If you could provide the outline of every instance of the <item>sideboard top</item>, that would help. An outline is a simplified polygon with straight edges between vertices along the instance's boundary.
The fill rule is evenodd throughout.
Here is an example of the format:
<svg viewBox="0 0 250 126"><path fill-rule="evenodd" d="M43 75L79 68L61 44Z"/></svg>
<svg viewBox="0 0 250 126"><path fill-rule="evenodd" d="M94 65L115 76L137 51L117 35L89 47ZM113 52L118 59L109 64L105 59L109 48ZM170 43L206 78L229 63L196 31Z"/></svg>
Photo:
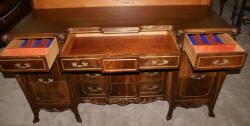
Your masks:
<svg viewBox="0 0 250 126"><path fill-rule="evenodd" d="M211 4L211 0L33 0L33 3L34 9L46 9L65 8L74 8L93 7L103 7L122 6L160 6L179 5L205 5L210 6Z"/></svg>
<svg viewBox="0 0 250 126"><path fill-rule="evenodd" d="M35 10L33 11L8 32L8 34L19 34L42 33L55 33L66 32L69 28L74 27L130 27L148 25L173 25L175 29L207 28L235 28L226 22L219 16L214 12L207 6L148 6L146 7L108 7L86 8L57 9L53 9Z"/></svg>

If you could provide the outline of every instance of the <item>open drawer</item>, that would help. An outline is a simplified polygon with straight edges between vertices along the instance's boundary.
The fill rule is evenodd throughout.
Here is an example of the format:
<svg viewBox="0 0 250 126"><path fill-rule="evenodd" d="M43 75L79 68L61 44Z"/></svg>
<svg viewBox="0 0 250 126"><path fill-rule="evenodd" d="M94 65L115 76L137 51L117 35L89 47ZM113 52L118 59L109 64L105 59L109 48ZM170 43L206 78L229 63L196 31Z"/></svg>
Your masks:
<svg viewBox="0 0 250 126"><path fill-rule="evenodd" d="M2 72L48 72L52 66L55 59L59 51L58 45L57 41L55 37L47 36L43 36L45 37L31 37L25 38L27 37L14 38L8 45L0 54L0 68Z"/></svg>
<svg viewBox="0 0 250 126"><path fill-rule="evenodd" d="M173 32L168 30L162 30L158 31L154 29L154 31L146 31L137 27L132 27L130 28L108 28L108 32L100 28L100 31L86 31L79 29L81 31L71 32L69 35L64 46L60 56L60 59L62 66L63 71L101 71L104 73L127 72L137 72L140 70L168 69L175 69L179 67L180 52L177 46Z"/></svg>
<svg viewBox="0 0 250 126"><path fill-rule="evenodd" d="M187 54L192 65L195 70L206 70L227 69L238 69L243 67L245 61L247 56L247 52L245 52L243 48L242 48L233 40L229 34L225 33L209 33L201 34L196 33L194 34L186 34L184 40L184 45L183 47Z"/></svg>

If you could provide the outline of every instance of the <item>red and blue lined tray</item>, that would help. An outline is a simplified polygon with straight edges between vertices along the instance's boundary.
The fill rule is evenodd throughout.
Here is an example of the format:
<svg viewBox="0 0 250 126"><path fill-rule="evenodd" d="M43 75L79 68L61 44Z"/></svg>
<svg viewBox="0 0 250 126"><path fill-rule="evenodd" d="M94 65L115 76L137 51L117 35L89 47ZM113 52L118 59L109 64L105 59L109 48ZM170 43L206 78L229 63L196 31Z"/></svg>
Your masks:
<svg viewBox="0 0 250 126"><path fill-rule="evenodd" d="M222 45L220 44L224 45L224 44L216 34L193 34L191 35L192 34L188 35L188 36L191 41L193 45Z"/></svg>
<svg viewBox="0 0 250 126"><path fill-rule="evenodd" d="M51 44L53 40L53 38L48 38L50 39L47 38L43 38L45 39L25 39L23 43L21 44L21 48L48 48Z"/></svg>
<svg viewBox="0 0 250 126"><path fill-rule="evenodd" d="M2 53L3 55L14 56L29 56L42 55L46 55L46 54L54 39L55 38L43 38L41 39L26 39L16 40L16 46L10 48L6 48Z"/></svg>
<svg viewBox="0 0 250 126"><path fill-rule="evenodd" d="M195 49L197 53L208 53L225 52L233 52L235 49L236 45L234 44L225 44L225 42L223 42L217 34L189 34L188 37Z"/></svg>

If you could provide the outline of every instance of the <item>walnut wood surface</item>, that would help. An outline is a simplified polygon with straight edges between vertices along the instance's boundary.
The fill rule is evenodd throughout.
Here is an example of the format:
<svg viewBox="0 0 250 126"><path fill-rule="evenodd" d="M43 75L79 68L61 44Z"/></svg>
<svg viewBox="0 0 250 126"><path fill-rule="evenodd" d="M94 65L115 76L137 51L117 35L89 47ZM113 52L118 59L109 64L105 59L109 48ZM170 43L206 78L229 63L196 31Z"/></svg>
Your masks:
<svg viewBox="0 0 250 126"><path fill-rule="evenodd" d="M96 37L76 37L74 40L69 42L73 43L72 47L64 47L66 48L70 48L70 52L62 52L62 55L71 55L69 56L76 55L94 55L92 54L99 55L97 54L106 55L117 54L121 55L124 54L128 54L133 55L131 54L150 53L170 53L176 52L177 48L173 42L172 43L173 39L170 35L149 35L131 36L127 35L129 36L118 36Z"/></svg>
<svg viewBox="0 0 250 126"><path fill-rule="evenodd" d="M211 0L102 0L101 2L98 0L59 0L61 1L55 0L33 0L33 4L35 9L42 9L61 8L70 8L89 7L94 7L121 6L141 6L156 5L160 6L167 5L205 5L210 6L211 2Z"/></svg>
<svg viewBox="0 0 250 126"><path fill-rule="evenodd" d="M157 6L135 7L110 7L88 8L59 9L35 10L28 15L11 30L7 34L33 33L46 33L63 32L67 31L71 27L84 27L88 26L97 27L121 27L149 25L172 25L178 30L194 28L218 28L216 29L225 28L233 28L233 26L226 23L222 18L212 11L210 7L206 6L183 6Z"/></svg>

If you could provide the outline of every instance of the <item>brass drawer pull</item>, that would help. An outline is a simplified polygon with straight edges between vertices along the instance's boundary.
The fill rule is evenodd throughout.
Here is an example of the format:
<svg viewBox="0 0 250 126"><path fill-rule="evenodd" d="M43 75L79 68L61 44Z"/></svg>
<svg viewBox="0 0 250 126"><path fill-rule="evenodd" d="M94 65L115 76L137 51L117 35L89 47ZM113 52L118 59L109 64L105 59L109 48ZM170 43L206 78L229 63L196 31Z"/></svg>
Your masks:
<svg viewBox="0 0 250 126"><path fill-rule="evenodd" d="M159 72L143 72L143 74L150 76L154 76L159 74Z"/></svg>
<svg viewBox="0 0 250 126"><path fill-rule="evenodd" d="M88 90L93 92L97 92L102 90L102 88L101 87L97 87L95 90L93 87L87 87Z"/></svg>
<svg viewBox="0 0 250 126"><path fill-rule="evenodd" d="M153 85L152 87L147 86L149 85L144 85L144 87L142 88L149 90L153 90L158 88L158 86L157 85Z"/></svg>
<svg viewBox="0 0 250 126"><path fill-rule="evenodd" d="M88 63L87 62L83 62L79 65L78 63L74 62L72 63L72 67L79 67L77 68L86 67L88 66Z"/></svg>
<svg viewBox="0 0 250 126"><path fill-rule="evenodd" d="M38 82L46 84L53 83L54 83L54 79L49 78L48 81L43 80L45 79L40 78L39 77Z"/></svg>
<svg viewBox="0 0 250 126"><path fill-rule="evenodd" d="M192 73L191 78L195 79L200 80L206 77L206 75L204 74L199 75L193 74Z"/></svg>
<svg viewBox="0 0 250 126"><path fill-rule="evenodd" d="M95 78L100 76L102 74L86 74L84 75L91 78Z"/></svg>
<svg viewBox="0 0 250 126"><path fill-rule="evenodd" d="M167 65L168 64L168 60L164 60L160 62L159 62L155 60L151 62L153 63L151 64L162 66L163 65Z"/></svg>
<svg viewBox="0 0 250 126"><path fill-rule="evenodd" d="M230 62L226 59L224 60L222 61L224 62L219 63L219 60L217 60L213 61L213 64L220 66L224 65Z"/></svg>
<svg viewBox="0 0 250 126"><path fill-rule="evenodd" d="M31 67L31 64L29 63L24 63L22 66L20 63L16 63L15 66L19 68L24 69Z"/></svg>

